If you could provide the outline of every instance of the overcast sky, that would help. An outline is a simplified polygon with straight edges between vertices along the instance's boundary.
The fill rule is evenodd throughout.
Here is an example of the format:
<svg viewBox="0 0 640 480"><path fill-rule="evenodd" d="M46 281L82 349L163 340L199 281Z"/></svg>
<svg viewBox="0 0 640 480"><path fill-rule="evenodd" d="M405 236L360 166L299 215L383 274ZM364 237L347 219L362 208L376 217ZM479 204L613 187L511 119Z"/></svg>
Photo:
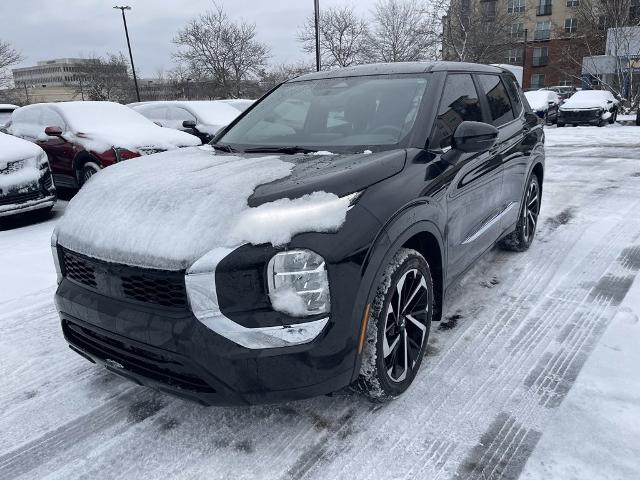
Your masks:
<svg viewBox="0 0 640 480"><path fill-rule="evenodd" d="M172 40L175 34L190 19L211 8L213 0L0 0L1 40L10 42L25 58L19 66L30 66L41 60L65 57L81 57L121 51L126 54L126 44L120 11L112 9L113 5L130 5L133 9L126 14L138 76L154 77L159 69L169 70L172 66L171 52L174 48ZM255 22L259 39L271 47L271 63L292 62L306 58L295 39L298 27L313 10L313 0L227 0L221 1L230 17ZM373 0L350 0L351 4L361 13L367 13ZM321 7L342 4L339 0L320 0Z"/></svg>

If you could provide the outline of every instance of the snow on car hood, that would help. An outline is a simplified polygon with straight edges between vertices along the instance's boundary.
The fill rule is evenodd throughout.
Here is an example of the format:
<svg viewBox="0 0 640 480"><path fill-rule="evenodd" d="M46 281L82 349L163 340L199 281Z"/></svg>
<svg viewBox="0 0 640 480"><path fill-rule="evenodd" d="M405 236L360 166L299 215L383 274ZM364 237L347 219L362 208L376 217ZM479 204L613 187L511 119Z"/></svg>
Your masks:
<svg viewBox="0 0 640 480"><path fill-rule="evenodd" d="M40 174L39 163L39 156L44 154L41 148L30 142L6 134L0 133L0 171L6 170L9 164L18 161L22 161L20 167L11 173L0 173L0 192L10 190L18 190L23 187L38 181Z"/></svg>
<svg viewBox="0 0 640 480"><path fill-rule="evenodd" d="M196 137L184 132L151 124L130 126L125 125L114 127L106 126L97 130L84 130L75 134L69 133L64 135L66 140L78 143L88 150L98 152L103 152L113 147L124 148L135 152L142 148L165 150L171 150L181 147L201 145L201 141Z"/></svg>
<svg viewBox="0 0 640 480"><path fill-rule="evenodd" d="M137 266L171 270L183 270L212 249L233 248L245 243L282 245L298 233L313 231L335 231L343 224L349 205L349 200L319 190L295 199L282 198L250 209L247 201L257 186L289 176L295 165L273 155L247 158L215 154L211 147L206 146L147 156L114 165L94 176L71 201L59 225L58 244L76 252L107 261Z"/></svg>
<svg viewBox="0 0 640 480"><path fill-rule="evenodd" d="M548 91L532 91L528 92L525 92L525 95L529 104L534 111L547 111L549 107L548 102L551 100Z"/></svg>
<svg viewBox="0 0 640 480"><path fill-rule="evenodd" d="M606 109L610 105L606 102L609 100L613 100L613 98L609 92L603 91L581 91L576 93L563 104L560 108L562 110L585 109L596 109L601 108Z"/></svg>

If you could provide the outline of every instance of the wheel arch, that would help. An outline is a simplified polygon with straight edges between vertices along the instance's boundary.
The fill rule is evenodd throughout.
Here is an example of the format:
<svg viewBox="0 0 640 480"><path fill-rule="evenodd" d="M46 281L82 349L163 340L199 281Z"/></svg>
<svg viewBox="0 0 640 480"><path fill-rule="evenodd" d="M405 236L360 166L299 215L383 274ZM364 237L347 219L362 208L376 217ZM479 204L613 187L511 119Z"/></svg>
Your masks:
<svg viewBox="0 0 640 480"><path fill-rule="evenodd" d="M88 163L92 163L96 164L99 168L103 168L102 162L94 155L86 151L82 151L77 154L73 161L73 169L75 176L76 181L79 186L80 184L80 174L82 169L84 165Z"/></svg>

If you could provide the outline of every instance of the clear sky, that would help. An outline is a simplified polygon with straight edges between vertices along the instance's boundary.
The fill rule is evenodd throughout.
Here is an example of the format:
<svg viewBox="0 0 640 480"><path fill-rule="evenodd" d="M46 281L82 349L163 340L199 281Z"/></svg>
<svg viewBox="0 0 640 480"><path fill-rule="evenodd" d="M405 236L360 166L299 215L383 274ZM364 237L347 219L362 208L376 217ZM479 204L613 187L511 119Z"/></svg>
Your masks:
<svg viewBox="0 0 640 480"><path fill-rule="evenodd" d="M18 66L30 66L41 60L54 58L88 56L121 51L127 55L126 44L120 11L112 9L113 5L130 5L133 9L126 14L138 76L154 77L158 69L170 70L172 64L171 53L174 47L171 41L175 34L190 19L213 7L211 0L0 0L0 39L10 42L26 59ZM230 17L255 22L259 39L271 46L272 63L293 62L306 58L296 40L296 33L306 16L313 12L313 0L220 0ZM361 13L367 13L374 0L350 0L351 4ZM338 0L320 0L320 7L343 4Z"/></svg>

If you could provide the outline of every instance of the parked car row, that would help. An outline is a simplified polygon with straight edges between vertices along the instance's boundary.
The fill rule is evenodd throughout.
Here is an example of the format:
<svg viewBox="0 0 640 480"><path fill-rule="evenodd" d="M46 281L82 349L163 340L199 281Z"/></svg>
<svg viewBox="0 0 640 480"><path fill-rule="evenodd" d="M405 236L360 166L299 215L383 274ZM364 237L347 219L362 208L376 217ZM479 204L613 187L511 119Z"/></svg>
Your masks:
<svg viewBox="0 0 640 480"><path fill-rule="evenodd" d="M533 111L542 119L545 124L557 124L559 128L568 125L590 125L603 126L608 123L613 125L617 118L620 103L611 92L604 90L583 90L575 92L571 96L564 100L556 90L547 90L527 91L525 95Z"/></svg>
<svg viewBox="0 0 640 480"><path fill-rule="evenodd" d="M166 102L146 102L129 107L111 102L70 102L35 104L20 108L14 105L0 105L0 128L9 135L0 136L0 216L38 209L51 208L55 199L55 187L80 188L94 175L104 168L124 160L178 148L199 145L210 141L218 130L231 122L251 105L252 101L239 99L226 101ZM43 158L38 161L28 160L39 155Z"/></svg>

